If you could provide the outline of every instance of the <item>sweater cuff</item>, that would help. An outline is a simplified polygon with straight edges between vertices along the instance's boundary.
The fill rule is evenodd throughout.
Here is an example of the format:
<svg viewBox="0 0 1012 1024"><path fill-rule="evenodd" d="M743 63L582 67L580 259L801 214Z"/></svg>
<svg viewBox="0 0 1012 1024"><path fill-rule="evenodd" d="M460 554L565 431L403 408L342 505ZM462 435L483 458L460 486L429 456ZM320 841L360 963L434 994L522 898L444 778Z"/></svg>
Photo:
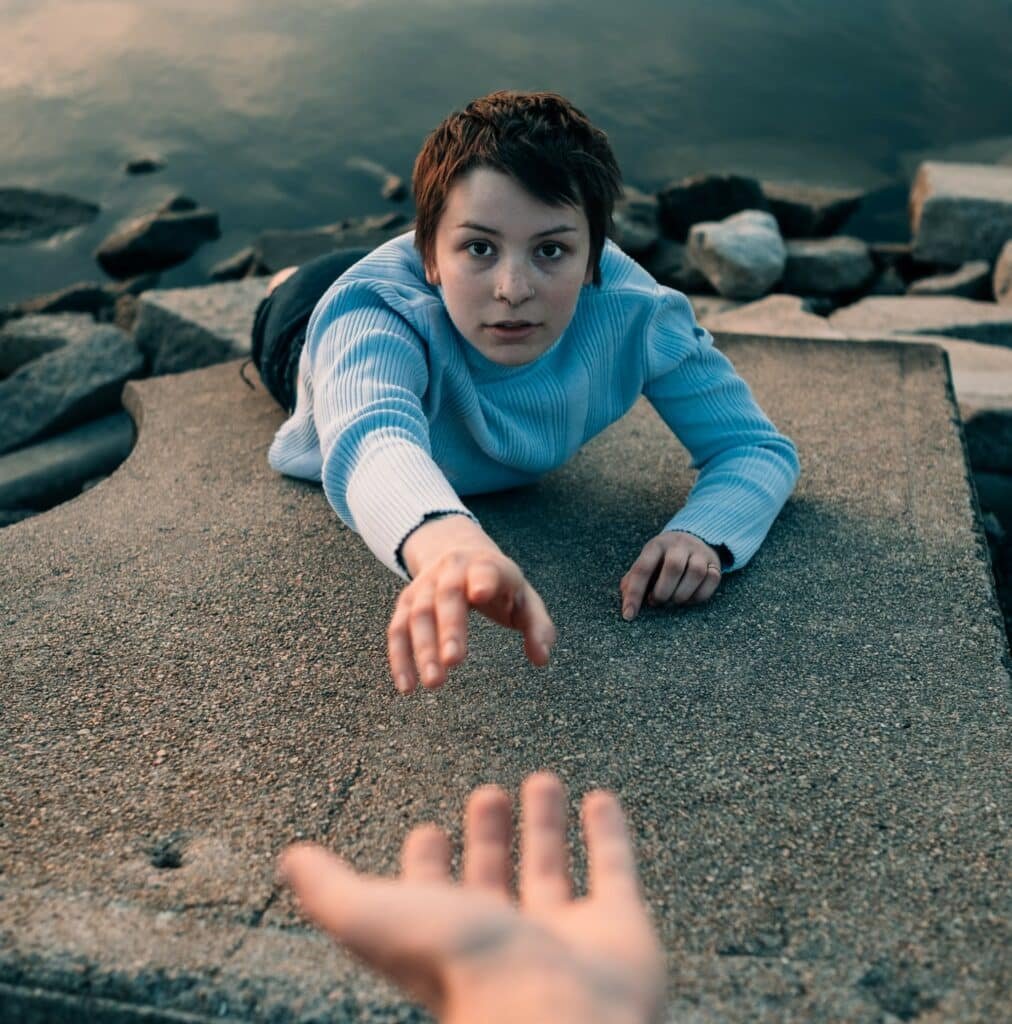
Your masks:
<svg viewBox="0 0 1012 1024"><path fill-rule="evenodd" d="M349 479L346 500L357 530L367 545L384 565L404 580L410 579L398 556L404 540L434 512L463 514L477 523L477 519L462 503L438 466L424 450L409 442L393 441L374 446L364 451Z"/></svg>

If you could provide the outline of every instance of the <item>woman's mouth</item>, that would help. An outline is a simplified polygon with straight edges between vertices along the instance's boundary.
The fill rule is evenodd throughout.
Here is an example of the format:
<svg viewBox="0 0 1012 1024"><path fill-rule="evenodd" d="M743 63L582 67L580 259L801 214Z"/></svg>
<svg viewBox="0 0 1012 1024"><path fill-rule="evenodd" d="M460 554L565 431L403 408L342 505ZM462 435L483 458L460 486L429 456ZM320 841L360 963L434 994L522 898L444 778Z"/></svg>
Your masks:
<svg viewBox="0 0 1012 1024"><path fill-rule="evenodd" d="M488 325L489 330L491 330L496 337L508 340L518 340L527 337L537 329L539 325L530 323L522 323L514 326L505 326L501 324Z"/></svg>

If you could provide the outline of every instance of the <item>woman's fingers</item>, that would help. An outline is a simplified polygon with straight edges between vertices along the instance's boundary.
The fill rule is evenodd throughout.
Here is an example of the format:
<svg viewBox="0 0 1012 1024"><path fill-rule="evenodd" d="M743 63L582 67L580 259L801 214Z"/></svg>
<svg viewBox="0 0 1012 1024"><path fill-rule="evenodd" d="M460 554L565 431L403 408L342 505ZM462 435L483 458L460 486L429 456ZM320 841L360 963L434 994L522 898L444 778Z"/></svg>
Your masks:
<svg viewBox="0 0 1012 1024"><path fill-rule="evenodd" d="M707 569L707 573L705 578L687 603L695 605L704 603L712 597L722 580L722 570L710 563Z"/></svg>
<svg viewBox="0 0 1012 1024"><path fill-rule="evenodd" d="M639 886L632 845L628 833L623 812L617 798L609 791L597 790L585 795L582 806L582 822L588 858L589 897L596 899L629 901L639 899Z"/></svg>
<svg viewBox="0 0 1012 1024"><path fill-rule="evenodd" d="M507 901L510 897L512 829L512 809L509 795L498 786L486 785L474 790L469 797L465 812L463 860L463 884L491 892Z"/></svg>
<svg viewBox="0 0 1012 1024"><path fill-rule="evenodd" d="M679 583L670 596L675 604L686 604L707 576L708 557L703 553L694 551L689 556Z"/></svg>
<svg viewBox="0 0 1012 1024"><path fill-rule="evenodd" d="M415 672L411 646L409 619L409 606L402 598L398 603L387 631L388 643L388 658L395 685L401 693L412 693L418 684L418 680Z"/></svg>
<svg viewBox="0 0 1012 1024"><path fill-rule="evenodd" d="M401 876L404 880L414 882L450 882L450 845L446 833L434 824L424 824L414 828L405 839L401 855Z"/></svg>
<svg viewBox="0 0 1012 1024"><path fill-rule="evenodd" d="M526 657L532 663L541 667L547 664L557 637L556 629L544 603L537 591L525 581L517 594L514 604L512 626L523 632Z"/></svg>
<svg viewBox="0 0 1012 1024"><path fill-rule="evenodd" d="M661 568L657 578L651 589L650 594L652 604L662 604L670 600L679 585L691 559L687 550L679 545L666 550Z"/></svg>
<svg viewBox="0 0 1012 1024"><path fill-rule="evenodd" d="M467 572L463 562L453 562L441 573L436 587L435 608L438 639L438 653L442 665L447 668L463 661L467 654L467 621L469 608L467 598Z"/></svg>
<svg viewBox="0 0 1012 1024"><path fill-rule="evenodd" d="M646 594L664 556L664 549L655 537L645 546L632 566L623 578L619 586L623 596L622 605L622 616L627 621L631 621L639 612Z"/></svg>
<svg viewBox="0 0 1012 1024"><path fill-rule="evenodd" d="M523 783L521 794L522 816L520 851L520 868L519 891L521 904L525 909L536 912L553 908L569 900L572 892L566 836L566 792L560 780L553 773L541 772L530 776Z"/></svg>
<svg viewBox="0 0 1012 1024"><path fill-rule="evenodd" d="M418 675L423 686L427 688L436 688L445 681L446 675L438 655L435 613L435 584L417 585L412 597L410 610L408 614L410 640Z"/></svg>

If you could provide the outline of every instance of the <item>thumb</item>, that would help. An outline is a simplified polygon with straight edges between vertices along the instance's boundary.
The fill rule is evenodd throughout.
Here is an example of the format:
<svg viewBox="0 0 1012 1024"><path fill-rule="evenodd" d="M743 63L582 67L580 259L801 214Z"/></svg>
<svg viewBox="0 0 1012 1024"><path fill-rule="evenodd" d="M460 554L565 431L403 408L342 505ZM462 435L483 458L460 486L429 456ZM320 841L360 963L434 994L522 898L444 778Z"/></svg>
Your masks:
<svg viewBox="0 0 1012 1024"><path fill-rule="evenodd" d="M360 874L343 860L315 843L299 843L285 849L278 861L278 876L292 889L305 916L360 958L396 981L404 983L390 964L396 960L422 971L432 967L446 938L442 929L432 927L432 918L437 915L438 904L447 902L449 887L419 887L396 881Z"/></svg>

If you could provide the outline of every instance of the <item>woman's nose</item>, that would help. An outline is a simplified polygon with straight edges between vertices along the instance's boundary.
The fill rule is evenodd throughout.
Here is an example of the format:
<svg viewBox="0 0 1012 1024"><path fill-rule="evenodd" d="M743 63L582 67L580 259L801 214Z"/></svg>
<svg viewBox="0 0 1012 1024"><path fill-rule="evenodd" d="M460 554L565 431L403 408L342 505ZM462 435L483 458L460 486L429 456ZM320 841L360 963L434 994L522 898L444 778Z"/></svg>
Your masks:
<svg viewBox="0 0 1012 1024"><path fill-rule="evenodd" d="M515 270L510 270L502 275L497 284L497 297L508 301L513 305L519 304L531 296L532 290L525 274Z"/></svg>

